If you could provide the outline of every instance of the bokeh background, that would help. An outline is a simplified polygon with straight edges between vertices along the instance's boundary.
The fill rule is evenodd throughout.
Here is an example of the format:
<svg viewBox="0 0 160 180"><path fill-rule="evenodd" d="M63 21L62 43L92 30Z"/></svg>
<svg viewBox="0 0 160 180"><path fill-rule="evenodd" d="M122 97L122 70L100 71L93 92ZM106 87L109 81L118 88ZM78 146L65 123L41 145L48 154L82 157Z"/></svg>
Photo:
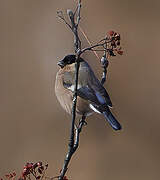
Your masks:
<svg viewBox="0 0 160 180"><path fill-rule="evenodd" d="M159 130L160 124L160 70L159 46L160 42L160 26L159 22L160 16L159 9L160 5L160 1L156 0L135 1L121 0L82 0L82 13L81 26L89 37L92 43L96 42L102 38L108 30L114 30L119 32L122 37L122 44L125 51L124 56L117 56L110 61L108 76L108 80L105 85L111 97L114 107L113 111L118 120L122 123L124 129L120 132L114 132L106 123L103 117L96 114L88 118L88 125L84 129L81 135L80 147L72 160L67 175L69 179L84 180L110 179L129 180L143 180L160 179L160 134ZM62 166L67 147L70 125L70 116L62 110L54 94L54 86L55 76L58 69L56 62L67 54L73 52L73 39L72 34L66 26L56 18L56 11L75 7L74 0L0 0L0 114L0 176L10 171L14 170L19 174L26 162L35 162L40 160L49 163L48 177L57 175ZM92 67L99 78L101 74L100 64L92 52L84 55ZM81 35L83 46L87 45L85 40Z"/></svg>

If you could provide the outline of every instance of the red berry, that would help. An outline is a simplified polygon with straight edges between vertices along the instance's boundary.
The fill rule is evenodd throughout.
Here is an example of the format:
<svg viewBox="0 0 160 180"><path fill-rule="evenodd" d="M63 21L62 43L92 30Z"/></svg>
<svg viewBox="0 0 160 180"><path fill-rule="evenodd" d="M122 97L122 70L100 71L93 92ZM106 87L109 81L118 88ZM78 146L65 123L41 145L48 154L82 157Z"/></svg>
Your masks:
<svg viewBox="0 0 160 180"><path fill-rule="evenodd" d="M37 164L38 166L42 166L42 162L38 162Z"/></svg>
<svg viewBox="0 0 160 180"><path fill-rule="evenodd" d="M28 163L27 166L28 169L30 169L34 166L30 163Z"/></svg>
<svg viewBox="0 0 160 180"><path fill-rule="evenodd" d="M123 51L119 50L116 52L120 55L123 55Z"/></svg>
<svg viewBox="0 0 160 180"><path fill-rule="evenodd" d="M107 33L111 36L113 36L115 32L111 30L112 31L110 31Z"/></svg>

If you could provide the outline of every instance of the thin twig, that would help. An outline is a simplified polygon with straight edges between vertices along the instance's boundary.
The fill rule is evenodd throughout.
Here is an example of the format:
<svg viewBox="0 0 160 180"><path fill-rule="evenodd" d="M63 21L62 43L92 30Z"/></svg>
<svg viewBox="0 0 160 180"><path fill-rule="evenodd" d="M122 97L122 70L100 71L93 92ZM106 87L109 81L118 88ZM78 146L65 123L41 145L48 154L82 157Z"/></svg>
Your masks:
<svg viewBox="0 0 160 180"><path fill-rule="evenodd" d="M80 25L79 28L81 32L87 41L90 46L92 46L92 45L88 37L84 31L81 27ZM93 50L94 53L98 60L100 60L100 58L96 52L96 51Z"/></svg>
<svg viewBox="0 0 160 180"><path fill-rule="evenodd" d="M98 52L104 52L104 49L90 49L90 51L96 52L100 51Z"/></svg>
<svg viewBox="0 0 160 180"><path fill-rule="evenodd" d="M104 47L104 43L100 43L102 44L96 44L92 46L85 48L81 50L81 54L85 52L86 51L92 50L96 47Z"/></svg>
<svg viewBox="0 0 160 180"><path fill-rule="evenodd" d="M78 6L77 6L74 13L74 17L76 15L78 8Z"/></svg>
<svg viewBox="0 0 160 180"><path fill-rule="evenodd" d="M63 20L64 23L71 29L72 29L71 25L68 23L64 17L63 12L61 11L57 11L58 19L59 17L62 21Z"/></svg>

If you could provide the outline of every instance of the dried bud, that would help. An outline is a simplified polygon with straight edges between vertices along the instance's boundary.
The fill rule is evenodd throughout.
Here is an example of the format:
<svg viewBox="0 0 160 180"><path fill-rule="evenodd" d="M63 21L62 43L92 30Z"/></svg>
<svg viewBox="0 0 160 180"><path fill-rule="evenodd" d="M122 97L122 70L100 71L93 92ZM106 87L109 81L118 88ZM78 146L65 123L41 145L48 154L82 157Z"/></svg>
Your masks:
<svg viewBox="0 0 160 180"><path fill-rule="evenodd" d="M103 67L107 67L108 65L108 59L107 61L106 56L102 56L101 61L101 63Z"/></svg>
<svg viewBox="0 0 160 180"><path fill-rule="evenodd" d="M101 64L103 65L105 63L106 59L105 55L104 57L103 55L101 59Z"/></svg>
<svg viewBox="0 0 160 180"><path fill-rule="evenodd" d="M67 14L71 17L75 16L74 15L71 9L67 9Z"/></svg>

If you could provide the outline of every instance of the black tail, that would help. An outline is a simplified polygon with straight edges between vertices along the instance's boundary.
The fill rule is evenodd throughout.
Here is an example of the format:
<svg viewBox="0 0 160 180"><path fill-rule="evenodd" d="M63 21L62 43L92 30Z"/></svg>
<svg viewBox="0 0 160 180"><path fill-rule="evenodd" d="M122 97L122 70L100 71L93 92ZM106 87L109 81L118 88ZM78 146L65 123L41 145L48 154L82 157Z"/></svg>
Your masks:
<svg viewBox="0 0 160 180"><path fill-rule="evenodd" d="M120 124L113 115L109 109L108 107L107 110L108 111L103 112L104 115L106 119L114 130L121 130L122 128Z"/></svg>

